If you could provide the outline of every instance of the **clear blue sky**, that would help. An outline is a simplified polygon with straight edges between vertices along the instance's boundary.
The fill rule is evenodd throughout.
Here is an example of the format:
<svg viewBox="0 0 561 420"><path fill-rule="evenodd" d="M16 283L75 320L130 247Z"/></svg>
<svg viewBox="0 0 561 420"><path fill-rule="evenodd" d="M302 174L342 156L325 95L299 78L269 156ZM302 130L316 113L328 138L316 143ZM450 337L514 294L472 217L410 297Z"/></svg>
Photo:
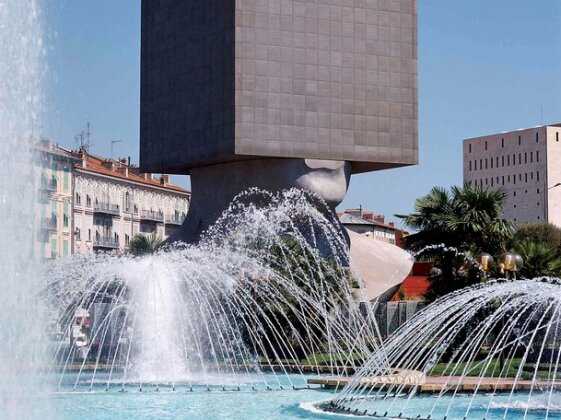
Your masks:
<svg viewBox="0 0 561 420"><path fill-rule="evenodd" d="M389 216L412 211L415 199L435 185L447 187L462 182L461 140L468 137L561 121L561 0L542 0L535 2L524 0L419 0L419 130L420 164L414 167L364 174L353 177L347 197L340 208L361 206ZM65 147L75 147L74 137L89 121L92 126L93 153L110 156L111 140L123 140L114 146L114 157L132 156L133 162L138 162L139 116L140 0L47 0L45 13L48 31L48 77L46 122L42 133ZM188 186L188 177L174 177L176 182Z"/></svg>

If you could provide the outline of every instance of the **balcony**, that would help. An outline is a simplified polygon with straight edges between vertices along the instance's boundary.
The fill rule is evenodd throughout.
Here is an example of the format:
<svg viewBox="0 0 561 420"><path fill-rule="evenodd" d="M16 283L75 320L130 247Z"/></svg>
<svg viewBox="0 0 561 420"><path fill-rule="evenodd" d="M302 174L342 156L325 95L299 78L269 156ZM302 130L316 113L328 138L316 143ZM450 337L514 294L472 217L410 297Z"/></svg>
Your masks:
<svg viewBox="0 0 561 420"><path fill-rule="evenodd" d="M57 190L57 181L56 179L52 179L50 180L42 180L40 185L40 189L42 190L56 192Z"/></svg>
<svg viewBox="0 0 561 420"><path fill-rule="evenodd" d="M164 216L162 212L158 212L149 210L143 210L141 213L140 217L141 221L154 222L159 223L163 223L164 221Z"/></svg>
<svg viewBox="0 0 561 420"><path fill-rule="evenodd" d="M94 240L93 247L99 249L119 249L119 243L115 238L111 237L99 237Z"/></svg>
<svg viewBox="0 0 561 420"><path fill-rule="evenodd" d="M41 228L48 231L56 231L57 227L57 218L55 217L46 217L41 219Z"/></svg>
<svg viewBox="0 0 561 420"><path fill-rule="evenodd" d="M94 204L94 213L104 214L114 216L119 216L120 214L120 206L116 204L105 203L103 202L99 202Z"/></svg>
<svg viewBox="0 0 561 420"><path fill-rule="evenodd" d="M185 218L185 215L181 215L173 214L175 215L170 215L166 217L165 223L170 225L174 225L178 226L182 225L183 222Z"/></svg>

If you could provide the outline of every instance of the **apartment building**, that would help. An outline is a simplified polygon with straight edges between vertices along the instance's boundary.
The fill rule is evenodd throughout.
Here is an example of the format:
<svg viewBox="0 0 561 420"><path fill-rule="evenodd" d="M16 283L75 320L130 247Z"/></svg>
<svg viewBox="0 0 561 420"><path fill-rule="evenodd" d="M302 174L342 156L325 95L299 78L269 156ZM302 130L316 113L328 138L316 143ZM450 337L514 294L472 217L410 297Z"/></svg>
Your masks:
<svg viewBox="0 0 561 420"><path fill-rule="evenodd" d="M39 181L36 206L36 210L34 250L35 256L40 259L49 259L61 256L67 256L73 253L73 237L72 233L73 225L72 203L74 179L73 174L73 166L78 162L70 151L53 145L49 139L41 139L36 146L35 166L39 173Z"/></svg>
<svg viewBox="0 0 561 420"><path fill-rule="evenodd" d="M170 236L182 223L189 208L190 192L179 186L170 183L169 176L165 175L156 178L151 174L141 172L138 167L123 160L106 159L89 154L86 150L82 149L73 155L79 160L74 169L75 183L73 204L75 251L81 253L97 251L125 250L132 238L138 234L154 234L164 239Z"/></svg>
<svg viewBox="0 0 561 420"><path fill-rule="evenodd" d="M487 189L492 189L502 187L506 189L508 195L504 208L504 217L511 220L517 225L535 222L549 222L561 227L561 124L548 125L467 139L463 140L463 168L464 182L472 183Z"/></svg>
<svg viewBox="0 0 561 420"><path fill-rule="evenodd" d="M344 227L355 232L384 242L403 247L402 239L409 233L399 228L398 229L394 222L390 222L386 223L384 215L378 215L371 211L360 209L347 209L343 212L338 214L340 221Z"/></svg>

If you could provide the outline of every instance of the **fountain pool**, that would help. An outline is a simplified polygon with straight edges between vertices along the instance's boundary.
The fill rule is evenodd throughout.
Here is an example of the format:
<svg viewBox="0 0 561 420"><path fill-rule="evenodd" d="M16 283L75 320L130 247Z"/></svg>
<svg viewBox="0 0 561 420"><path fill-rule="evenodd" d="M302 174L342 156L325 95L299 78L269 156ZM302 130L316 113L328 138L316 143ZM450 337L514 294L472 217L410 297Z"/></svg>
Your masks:
<svg viewBox="0 0 561 420"><path fill-rule="evenodd" d="M252 390L251 377L238 391L225 385L227 390L223 391L221 385L214 385L209 392L205 386L193 387L192 392L188 386L178 386L174 392L171 388L162 388L156 392L154 387L147 387L141 392L134 386L128 387L124 393L116 390L105 391L104 384L98 384L90 391L89 382L72 391L72 384L53 395L53 404L61 419L108 420L133 418L142 420L168 418L187 418L195 420L220 419L239 420L284 419L311 419L340 420L358 417L349 413L327 413L316 408L317 402L329 400L334 397L334 391L317 388L297 390L289 388L290 382L305 389L306 385L305 378L298 375L281 379L286 389L276 388L270 391L263 389ZM467 408L471 404L470 418L479 419L520 419L537 420L547 418L552 419L561 417L561 398L550 402L545 398L536 397L529 407L526 393L519 393L513 398L503 395L495 397L493 406L488 407L488 396L482 395L473 401L470 395L458 395L454 397L454 404L451 410L433 410L431 419L443 419L446 414L449 419L463 419ZM419 411L428 411L434 404L434 396L416 397L413 405L402 413L402 419L416 419ZM379 405L378 419L397 417L383 417L384 412L389 410L389 403ZM510 407L506 418L504 407ZM262 378L256 377L254 382L260 382ZM374 418L370 415L363 418Z"/></svg>

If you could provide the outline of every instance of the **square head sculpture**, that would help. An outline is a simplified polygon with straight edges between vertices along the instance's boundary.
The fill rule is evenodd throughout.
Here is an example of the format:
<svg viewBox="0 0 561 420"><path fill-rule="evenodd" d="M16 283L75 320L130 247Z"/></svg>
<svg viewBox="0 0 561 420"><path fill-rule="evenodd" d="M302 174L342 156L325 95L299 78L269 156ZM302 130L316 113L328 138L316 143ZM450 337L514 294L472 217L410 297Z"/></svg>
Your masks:
<svg viewBox="0 0 561 420"><path fill-rule="evenodd" d="M146 172L190 173L192 169L217 164L267 158L300 158L347 161L353 173L417 164L418 159L417 136L417 63L416 0L360 1L282 0L194 0L160 1L142 0L141 110L141 166Z"/></svg>

